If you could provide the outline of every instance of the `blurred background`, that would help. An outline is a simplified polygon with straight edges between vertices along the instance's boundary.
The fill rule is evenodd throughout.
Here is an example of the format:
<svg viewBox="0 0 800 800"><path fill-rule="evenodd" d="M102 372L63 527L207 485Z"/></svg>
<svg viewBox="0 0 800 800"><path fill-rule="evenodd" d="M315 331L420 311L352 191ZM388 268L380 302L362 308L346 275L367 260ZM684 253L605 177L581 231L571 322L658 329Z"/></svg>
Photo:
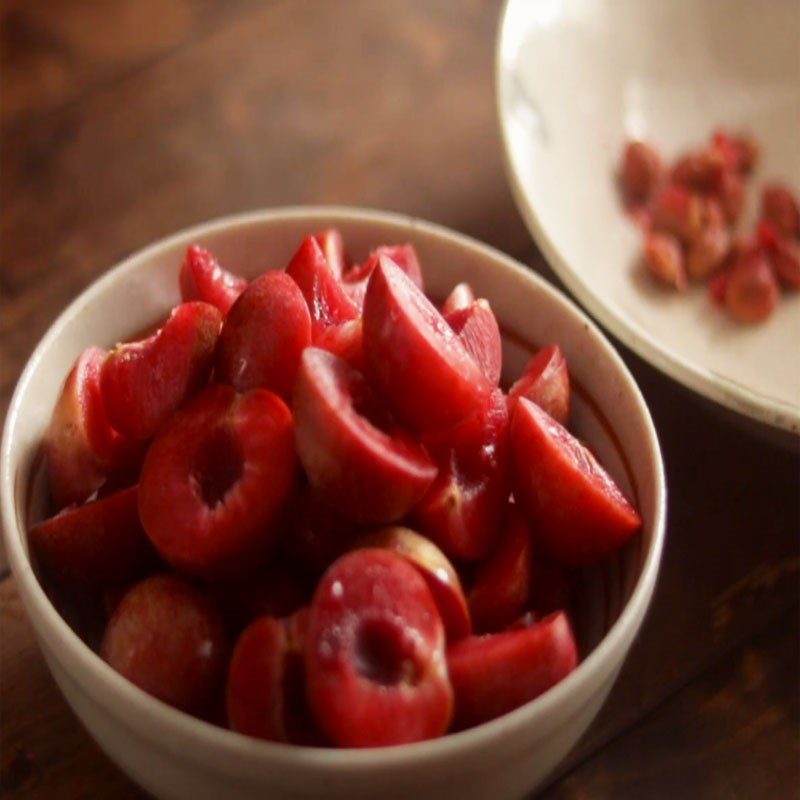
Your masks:
<svg viewBox="0 0 800 800"><path fill-rule="evenodd" d="M171 232L213 217L259 207L314 203L368 206L424 217L486 241L556 281L523 226L507 185L495 110L493 57L502 2L498 0L0 0L0 417L4 417L14 385L32 348L60 310L94 278L124 256ZM800 769L798 616L797 459L734 428L624 348L620 349L646 396L662 439L672 499L668 545L657 595L646 626L605 709L579 748L561 768L544 796L551 798L799 797ZM9 798L142 797L102 755L71 715L45 669L0 551L0 793Z"/></svg>

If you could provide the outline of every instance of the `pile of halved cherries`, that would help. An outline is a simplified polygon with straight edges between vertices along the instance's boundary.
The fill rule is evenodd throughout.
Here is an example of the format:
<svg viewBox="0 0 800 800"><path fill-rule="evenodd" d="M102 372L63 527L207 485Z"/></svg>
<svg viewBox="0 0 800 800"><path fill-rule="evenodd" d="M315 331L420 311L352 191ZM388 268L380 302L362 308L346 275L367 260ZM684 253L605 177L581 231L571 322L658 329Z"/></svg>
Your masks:
<svg viewBox="0 0 800 800"><path fill-rule="evenodd" d="M759 221L753 233L736 235L734 228L739 223L746 205L746 179L751 176L759 155L759 144L749 135L732 135L718 130L706 146L682 156L667 170L660 155L651 145L636 140L626 143L619 172L623 199L644 233L644 261L651 274L666 286L679 291L687 290L689 282L707 282L710 298L739 323L757 323L769 318L779 302L781 288L788 291L800 289L800 215L797 199L785 184L772 182L762 188Z"/></svg>
<svg viewBox="0 0 800 800"><path fill-rule="evenodd" d="M204 248L191 246L179 271L182 299L154 335L105 350L93 346L80 355L67 378L44 439L53 512L59 513L29 529L30 546L54 596L95 599L106 607L98 650L111 667L143 690L176 708L257 738L308 745L364 747L423 741L494 719L543 693L577 667L578 652L568 614L572 569L605 558L640 529L641 517L589 451L569 433L570 383L566 361L554 344L539 351L507 394L500 389L502 354L498 324L488 302L461 283L438 310L425 295L418 257L410 245L379 247L362 264L349 264L339 232L329 230L306 238L284 271L268 271L250 282L225 271Z"/></svg>

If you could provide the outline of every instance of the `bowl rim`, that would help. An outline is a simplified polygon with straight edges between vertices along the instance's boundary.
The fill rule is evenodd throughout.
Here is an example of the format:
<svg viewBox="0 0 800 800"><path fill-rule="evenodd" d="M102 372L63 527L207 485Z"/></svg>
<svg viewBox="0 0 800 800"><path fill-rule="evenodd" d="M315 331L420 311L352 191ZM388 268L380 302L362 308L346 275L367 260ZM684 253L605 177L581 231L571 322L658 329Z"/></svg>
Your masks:
<svg viewBox="0 0 800 800"><path fill-rule="evenodd" d="M605 302L590 287L577 270L573 269L550 237L533 204L527 196L516 168L512 152L507 116L504 112L503 94L505 45L511 7L517 5L518 0L505 0L495 40L494 79L495 107L503 153L504 169L517 207L536 244L558 277L570 292L594 319L620 341L661 372L698 395L733 412L781 431L796 434L800 432L800 407L760 392L703 366L682 358L639 325L621 313L615 312L613 305Z"/></svg>
<svg viewBox="0 0 800 800"><path fill-rule="evenodd" d="M46 634L54 644L50 653L82 687L90 683L115 694L115 715L132 728L132 717L146 715L152 724L227 755L278 761L287 769L332 768L343 771L405 767L435 761L466 749L480 748L495 738L508 738L513 733L551 715L569 696L582 697L584 703L597 684L620 666L648 608L654 590L664 544L666 517L666 489L663 460L652 418L640 390L624 362L599 328L570 300L541 277L497 249L440 225L407 215L348 206L293 206L262 209L216 218L178 231L125 257L90 284L62 311L37 344L19 379L8 410L0 451L0 513L6 550L17 588L38 638ZM13 434L22 412L22 399L39 363L68 320L78 314L91 298L119 278L183 240L197 238L225 230L257 226L266 222L297 221L305 218L326 219L332 225L346 222L376 224L407 230L417 230L502 265L535 285L545 296L578 318L598 341L625 380L642 417L649 457L655 473L653 533L631 596L607 634L570 675L541 696L499 718L470 729L418 743L360 750L310 747L257 740L198 719L173 708L142 691L113 670L68 626L46 595L22 546L25 535L14 501ZM73 676L73 667L84 671L81 678ZM622 660L617 657L620 647L624 652Z"/></svg>

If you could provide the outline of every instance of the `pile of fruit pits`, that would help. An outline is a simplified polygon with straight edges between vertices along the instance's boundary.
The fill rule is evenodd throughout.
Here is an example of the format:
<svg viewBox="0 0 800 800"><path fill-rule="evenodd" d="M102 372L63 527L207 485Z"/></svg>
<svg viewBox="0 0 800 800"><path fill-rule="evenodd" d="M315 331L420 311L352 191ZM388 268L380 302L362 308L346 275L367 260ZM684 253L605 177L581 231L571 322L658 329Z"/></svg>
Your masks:
<svg viewBox="0 0 800 800"><path fill-rule="evenodd" d="M79 356L67 378L43 441L54 516L29 529L30 545L47 583L68 594L102 599L107 610L99 652L110 666L149 694L183 711L257 738L305 745L368 747L423 741L493 719L540 695L575 669L579 656L569 616L569 570L606 558L641 528L641 517L586 447L569 433L570 381L566 360L556 344L539 350L506 394L500 387L502 352L499 326L488 302L460 283L438 310L425 295L418 256L411 245L379 247L362 263L350 264L338 231L307 236L284 271L268 271L250 282L230 274L201 246L190 246L180 269L181 302L154 335L106 350L91 346Z"/></svg>
<svg viewBox="0 0 800 800"><path fill-rule="evenodd" d="M644 261L649 271L664 285L684 292L690 282L708 281L709 297L739 323L757 323L769 318L779 302L781 288L790 291L800 288L800 213L797 200L788 187L780 183L767 183L761 191L760 218L754 233L737 236L733 230L742 217L746 201L746 181L757 164L760 148L751 135L733 135L717 130L706 147L683 155L667 170L659 153L648 143L630 140L624 149L619 177L624 201L644 233Z"/></svg>

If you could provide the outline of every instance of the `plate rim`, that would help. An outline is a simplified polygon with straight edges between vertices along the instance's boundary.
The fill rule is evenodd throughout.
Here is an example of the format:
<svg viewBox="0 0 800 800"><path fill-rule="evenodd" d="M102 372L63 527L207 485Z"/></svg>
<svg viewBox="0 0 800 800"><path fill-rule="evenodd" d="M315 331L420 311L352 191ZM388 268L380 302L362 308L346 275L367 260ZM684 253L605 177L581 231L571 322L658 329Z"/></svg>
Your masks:
<svg viewBox="0 0 800 800"><path fill-rule="evenodd" d="M547 233L525 191L517 174L512 154L507 121L503 106L503 53L510 8L519 0L504 0L495 40L494 69L495 108L502 146L504 170L517 208L542 255L573 297L605 330L662 373L702 397L729 410L776 429L797 435L800 431L800 407L761 393L698 364L685 360L661 344L643 328L614 309L613 305L602 300L567 262Z"/></svg>

